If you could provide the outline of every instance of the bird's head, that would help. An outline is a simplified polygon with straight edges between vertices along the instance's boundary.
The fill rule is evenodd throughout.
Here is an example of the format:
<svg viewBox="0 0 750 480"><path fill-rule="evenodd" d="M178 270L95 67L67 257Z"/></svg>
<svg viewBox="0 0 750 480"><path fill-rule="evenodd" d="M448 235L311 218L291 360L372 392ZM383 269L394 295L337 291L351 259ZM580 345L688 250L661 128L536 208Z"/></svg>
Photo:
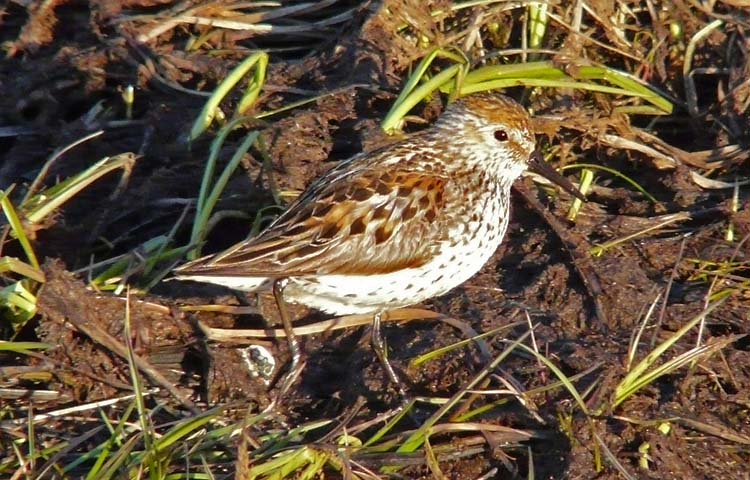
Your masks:
<svg viewBox="0 0 750 480"><path fill-rule="evenodd" d="M492 92L483 92L465 96L448 106L436 125L444 135L451 135L446 139L452 142L461 156L471 162L476 162L479 167L491 173L508 185L528 169L546 178L577 197L582 198L580 192L564 177L559 174L545 162L537 146L529 115L523 107L511 98Z"/></svg>

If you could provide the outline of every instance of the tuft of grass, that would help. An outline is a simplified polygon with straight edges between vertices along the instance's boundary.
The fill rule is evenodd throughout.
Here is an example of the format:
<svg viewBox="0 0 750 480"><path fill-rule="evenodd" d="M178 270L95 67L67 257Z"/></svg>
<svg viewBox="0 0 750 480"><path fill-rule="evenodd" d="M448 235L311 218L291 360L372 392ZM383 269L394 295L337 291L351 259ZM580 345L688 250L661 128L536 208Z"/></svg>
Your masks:
<svg viewBox="0 0 750 480"><path fill-rule="evenodd" d="M61 207L91 185L113 171L122 170L126 177L133 167L136 157L131 152L111 157L106 157L85 170L68 178L61 182L38 193L27 195L17 209L11 202L7 191L0 191L0 205L7 220L9 234L18 241L26 257L26 261L6 256L0 257L0 274L12 273L24 277L0 290L0 309L7 311L15 332L22 328L28 321L36 315L36 292L45 279L35 252L31 244L30 236L35 236L38 229L46 228L44 224ZM39 184L46 170L42 169L37 179L30 188L29 193ZM49 159L48 164L58 158L61 153L59 152Z"/></svg>
<svg viewBox="0 0 750 480"><path fill-rule="evenodd" d="M692 329L706 318L709 314L726 301L726 297L711 304L688 322L666 340L660 344L640 361L633 366L615 388L609 403L598 408L598 414L615 409L631 396L661 377L689 364L698 358L712 354L738 339L733 336L693 348L658 365L657 364L666 351L672 347Z"/></svg>
<svg viewBox="0 0 750 480"><path fill-rule="evenodd" d="M101 261L87 268L87 270L105 268L89 282L92 287L100 291L111 291L117 294L122 294L133 274L141 274L141 281L147 280L143 286L138 289L138 293L147 291L164 278L170 271L171 267L165 267L157 270L157 266L167 264L184 257L189 248L188 246L171 249L173 234L159 236L148 240L131 252Z"/></svg>
<svg viewBox="0 0 750 480"><path fill-rule="evenodd" d="M29 198L21 204L20 208L26 221L31 224L40 224L64 204L69 201L89 186L106 175L116 170L121 170L128 176L136 161L136 156L131 153L124 153L111 157L105 157L85 170Z"/></svg>
<svg viewBox="0 0 750 480"><path fill-rule="evenodd" d="M570 88L578 90L618 95L642 99L651 106L639 106L636 111L631 107L617 107L623 112L636 112L640 114L663 115L671 113L673 108L672 103L638 79L631 75L606 66L570 65L565 72L549 61L541 61L512 64L483 66L473 70L464 56L445 49L433 49L420 63L407 81L401 93L381 124L382 129L389 133L399 129L403 123L404 117L412 108L438 90L447 92L451 98L479 92L521 86L559 89ZM428 75L430 65L439 57L453 61L453 65L443 69L432 77Z"/></svg>
<svg viewBox="0 0 750 480"><path fill-rule="evenodd" d="M16 333L36 314L36 292L45 279L31 241L36 236L36 232L52 224L51 217L66 203L74 198L87 188L113 171L122 170L123 174L121 185L129 175L137 157L131 153L125 153L111 157L105 157L86 169L48 188L36 193L51 165L67 151L85 141L97 136L102 132L95 132L55 152L48 160L28 189L27 193L16 209L9 197L10 191L0 191L0 204L8 223L6 230L20 245L26 257L26 261L6 256L0 257L0 274L12 273L24 277L0 290L0 309L6 310Z"/></svg>
<svg viewBox="0 0 750 480"><path fill-rule="evenodd" d="M8 192L0 191L0 204L8 222L8 232L18 240L27 259L26 263L18 258L6 256L0 257L0 274L4 275L11 273L21 276L21 280L16 281L0 289L0 308L11 323L14 332L18 332L26 323L36 315L37 309L36 293L40 284L44 283L45 276L41 269L35 252L27 235L22 222L12 203L8 197Z"/></svg>

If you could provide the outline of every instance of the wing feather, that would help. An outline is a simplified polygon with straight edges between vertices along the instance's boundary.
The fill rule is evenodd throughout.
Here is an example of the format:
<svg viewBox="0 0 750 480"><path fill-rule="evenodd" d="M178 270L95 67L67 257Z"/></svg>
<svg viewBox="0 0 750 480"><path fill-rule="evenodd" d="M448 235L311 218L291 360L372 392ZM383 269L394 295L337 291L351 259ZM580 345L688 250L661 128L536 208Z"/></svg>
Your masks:
<svg viewBox="0 0 750 480"><path fill-rule="evenodd" d="M423 265L437 254L447 234L446 229L434 224L444 221L446 216L442 214L448 195L449 183L445 175L433 168L428 171L413 169L413 161L396 164L388 169L370 155L367 162L354 158L331 170L317 181L270 226L258 236L241 243L218 255L203 258L187 264L177 270L178 275L228 276L273 278L333 274L381 274ZM419 164L430 160L421 157Z"/></svg>

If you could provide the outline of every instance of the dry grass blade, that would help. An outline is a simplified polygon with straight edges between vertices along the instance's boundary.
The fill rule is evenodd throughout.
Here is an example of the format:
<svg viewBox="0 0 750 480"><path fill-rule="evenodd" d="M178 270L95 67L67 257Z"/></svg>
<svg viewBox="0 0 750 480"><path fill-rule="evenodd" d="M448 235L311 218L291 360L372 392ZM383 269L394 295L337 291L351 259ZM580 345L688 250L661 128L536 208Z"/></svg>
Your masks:
<svg viewBox="0 0 750 480"><path fill-rule="evenodd" d="M252 32L257 35L290 35L299 34L303 37L325 31L327 27L345 22L353 17L353 9L339 11L333 8L339 0L325 0L317 2L308 2L285 6L275 2L255 3L240 2L221 5L215 4L199 5L180 12L167 12L157 17L159 24L137 37L139 42L146 43L182 24L189 24L214 28ZM330 9L330 14L324 18L307 20L301 17L305 14L311 14L322 11L327 14ZM148 18L147 17L122 18L121 21L138 20ZM275 19L277 24L263 23Z"/></svg>
<svg viewBox="0 0 750 480"><path fill-rule="evenodd" d="M224 329L210 327L204 324L199 325L208 338L215 341L239 341L243 339L264 338L285 338L286 334L283 329ZM360 326L370 325L372 321L372 315L347 315L309 325L294 328L295 335L304 336ZM417 319L439 319L442 315L433 311L421 309L404 308L387 312L387 316L383 318L383 322L402 322ZM256 313L255 309L245 313Z"/></svg>
<svg viewBox="0 0 750 480"><path fill-rule="evenodd" d="M697 431L729 441L743 445L750 445L750 436L731 429L726 426L718 425L713 425L704 421L683 417L674 417L669 420L674 421Z"/></svg>

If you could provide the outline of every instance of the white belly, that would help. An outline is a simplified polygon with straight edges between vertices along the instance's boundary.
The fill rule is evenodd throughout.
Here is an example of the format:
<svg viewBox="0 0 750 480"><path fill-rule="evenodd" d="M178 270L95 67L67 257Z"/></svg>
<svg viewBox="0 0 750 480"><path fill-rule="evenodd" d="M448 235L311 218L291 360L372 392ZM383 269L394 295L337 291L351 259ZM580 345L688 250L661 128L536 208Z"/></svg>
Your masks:
<svg viewBox="0 0 750 480"><path fill-rule="evenodd" d="M443 294L469 279L489 260L501 242L507 227L508 212L499 195L492 200L486 198L475 205L478 221L468 221L461 223L450 232L447 240L441 247L438 255L422 266L378 275L324 275L305 277L291 277L284 293L285 299L336 315L372 313L412 305ZM269 289L272 285L271 279L260 277L226 277L193 275L179 277L183 279L212 283L238 290L251 292ZM464 218L472 218L471 211Z"/></svg>
<svg viewBox="0 0 750 480"><path fill-rule="evenodd" d="M499 208L477 222L468 222L451 235L453 247L444 246L438 256L421 267L402 270L386 274L361 276L349 275L327 275L310 278L304 277L291 278L284 295L288 300L306 305L325 312L338 315L370 313L412 305L443 294L461 284L477 273L493 254L501 242L507 227L507 210L501 216L493 213L500 213Z"/></svg>

